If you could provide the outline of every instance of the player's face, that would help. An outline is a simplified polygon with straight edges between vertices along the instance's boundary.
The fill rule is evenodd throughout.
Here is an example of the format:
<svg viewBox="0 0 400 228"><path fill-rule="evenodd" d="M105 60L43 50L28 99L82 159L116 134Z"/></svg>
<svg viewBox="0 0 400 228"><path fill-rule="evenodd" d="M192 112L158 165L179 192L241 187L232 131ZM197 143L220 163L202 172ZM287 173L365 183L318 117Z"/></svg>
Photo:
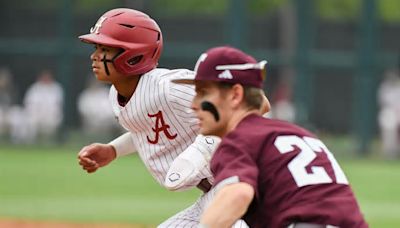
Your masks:
<svg viewBox="0 0 400 228"><path fill-rule="evenodd" d="M122 75L118 73L114 67L113 63L106 60L111 60L119 53L120 49L112 47L96 44L94 45L95 49L93 53L92 53L90 57L92 61L92 68L93 72L98 80L112 83L117 79ZM106 64L107 66L104 65ZM107 73L108 70L108 75Z"/></svg>
<svg viewBox="0 0 400 228"><path fill-rule="evenodd" d="M230 110L225 98L226 94L218 87L216 83L211 82L195 81L196 91L196 95L192 102L192 108L196 113L199 120L200 129L200 133L204 135L215 135L221 137L226 133L227 126Z"/></svg>

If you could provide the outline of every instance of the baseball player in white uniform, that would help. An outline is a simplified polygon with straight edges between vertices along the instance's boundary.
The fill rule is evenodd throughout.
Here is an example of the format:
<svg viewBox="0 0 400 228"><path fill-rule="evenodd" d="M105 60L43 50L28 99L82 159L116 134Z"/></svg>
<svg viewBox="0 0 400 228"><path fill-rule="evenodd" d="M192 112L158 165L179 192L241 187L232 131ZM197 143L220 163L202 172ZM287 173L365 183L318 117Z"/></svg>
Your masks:
<svg viewBox="0 0 400 228"><path fill-rule="evenodd" d="M103 14L88 34L79 37L82 41L95 45L95 50L91 55L93 71L99 81L108 82L112 84L109 95L114 113L118 121L128 132L124 134L107 144L96 143L83 147L78 155L79 163L88 173L94 172L99 168L107 165L117 157L137 152L149 171L159 184L171 190L183 190L196 186L204 192L196 203L159 225L159 227L197 227L203 208L210 200L213 195L213 190L209 191L213 180L208 164L211 156L219 142L220 138L198 135L199 130L198 121L190 107L192 99L195 94L194 86L172 83L171 80L178 79L190 75L194 77L194 72L184 69L172 70L156 68L162 49L162 34L156 22L147 15L136 10L120 8L111 10ZM243 221L238 221L234 227L248 227Z"/></svg>

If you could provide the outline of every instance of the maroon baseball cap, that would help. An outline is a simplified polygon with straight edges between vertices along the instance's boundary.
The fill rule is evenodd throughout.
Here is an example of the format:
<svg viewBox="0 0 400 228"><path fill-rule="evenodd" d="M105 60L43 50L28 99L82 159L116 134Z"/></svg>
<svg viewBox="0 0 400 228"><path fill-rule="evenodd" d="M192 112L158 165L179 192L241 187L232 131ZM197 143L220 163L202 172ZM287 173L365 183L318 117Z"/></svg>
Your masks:
<svg viewBox="0 0 400 228"><path fill-rule="evenodd" d="M225 82L235 84L236 83L251 87L262 88L266 73L265 68L267 61L258 62L251 56L235 48L228 46L222 46L209 49L199 57L194 70L195 74L195 78L184 78L173 80L174 83L194 84L194 81L208 81Z"/></svg>

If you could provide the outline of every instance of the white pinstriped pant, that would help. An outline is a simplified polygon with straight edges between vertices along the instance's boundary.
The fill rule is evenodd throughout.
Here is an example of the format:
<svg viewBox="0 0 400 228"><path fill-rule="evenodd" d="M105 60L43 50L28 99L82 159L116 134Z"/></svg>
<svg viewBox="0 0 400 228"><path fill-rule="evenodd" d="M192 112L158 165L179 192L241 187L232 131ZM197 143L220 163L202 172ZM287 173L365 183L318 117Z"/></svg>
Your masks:
<svg viewBox="0 0 400 228"><path fill-rule="evenodd" d="M194 204L182 211L173 216L158 226L158 228L196 228L198 227L201 215L204 209L212 199L215 193L215 189L213 187L210 191L202 195ZM247 224L243 220L239 220L231 227L236 228L248 228Z"/></svg>

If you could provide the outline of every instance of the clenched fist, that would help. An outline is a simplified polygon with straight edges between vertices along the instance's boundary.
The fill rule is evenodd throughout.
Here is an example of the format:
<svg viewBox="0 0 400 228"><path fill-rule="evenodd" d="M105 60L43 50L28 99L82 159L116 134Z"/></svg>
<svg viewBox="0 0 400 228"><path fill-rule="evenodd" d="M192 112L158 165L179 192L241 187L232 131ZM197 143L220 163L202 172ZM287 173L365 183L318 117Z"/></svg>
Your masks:
<svg viewBox="0 0 400 228"><path fill-rule="evenodd" d="M106 144L94 143L89 145L82 148L78 154L78 157L79 163L82 167L85 170L89 173L93 173L94 172L99 168L107 165L116 158L116 153L115 149L112 145Z"/></svg>

